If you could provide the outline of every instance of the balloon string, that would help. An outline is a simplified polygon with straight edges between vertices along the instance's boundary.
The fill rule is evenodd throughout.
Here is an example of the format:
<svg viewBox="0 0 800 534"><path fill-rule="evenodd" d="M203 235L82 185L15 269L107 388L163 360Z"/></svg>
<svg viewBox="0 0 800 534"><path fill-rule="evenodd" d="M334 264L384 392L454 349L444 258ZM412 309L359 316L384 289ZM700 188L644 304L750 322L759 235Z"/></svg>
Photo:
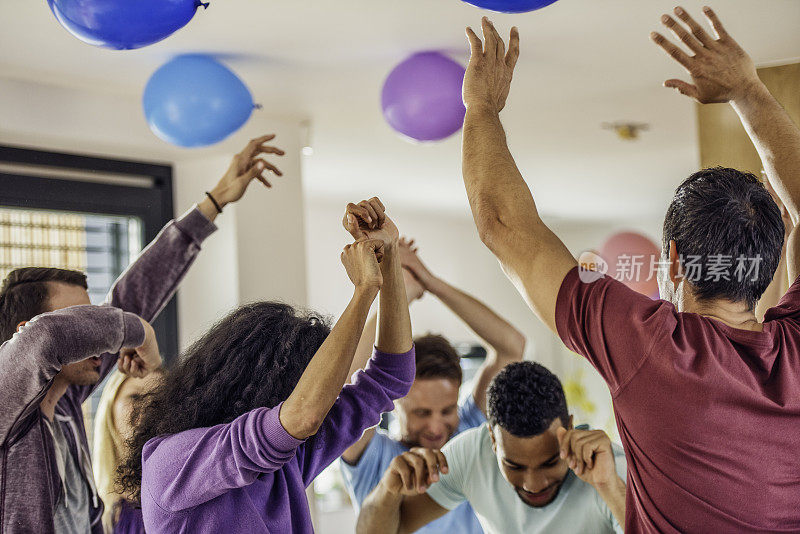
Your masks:
<svg viewBox="0 0 800 534"><path fill-rule="evenodd" d="M196 7L201 7L201 6L205 9L207 9L209 5L209 2L203 2L199 0L196 0L195 3Z"/></svg>
<svg viewBox="0 0 800 534"><path fill-rule="evenodd" d="M264 107L260 104L254 104L253 107L254 109L259 110L263 108Z"/></svg>

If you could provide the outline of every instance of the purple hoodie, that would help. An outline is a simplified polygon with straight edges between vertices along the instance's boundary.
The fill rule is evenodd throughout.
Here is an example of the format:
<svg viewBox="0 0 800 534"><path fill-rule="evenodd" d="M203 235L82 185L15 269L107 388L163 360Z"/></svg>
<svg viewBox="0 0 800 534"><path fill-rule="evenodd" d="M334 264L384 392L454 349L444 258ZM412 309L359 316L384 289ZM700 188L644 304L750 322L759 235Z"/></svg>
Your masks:
<svg viewBox="0 0 800 534"><path fill-rule="evenodd" d="M312 533L313 529L305 490L319 473L361 437L364 430L378 424L382 413L393 409L393 400L405 396L413 383L415 372L414 350L398 355L382 353L376 350L365 371L359 371L353 384L345 386L316 434L303 441L292 437L279 422L280 404L274 408L257 408L228 423L208 428L198 428L149 440L143 450L142 510L148 534L171 533L248 533L299 534Z"/></svg>
<svg viewBox="0 0 800 534"><path fill-rule="evenodd" d="M116 282L103 306L76 306L40 315L27 323L22 330L0 346L0 534L34 533L54 534L53 516L55 507L62 490L52 438L39 405L62 366L94 356L101 356L100 376L102 380L116 364L120 347L140 345L144 339L144 330L137 316L152 321L174 293L179 283L198 254L201 242L217 228L195 208L176 221L171 221ZM56 405L55 413L70 421L60 423L72 454L80 466L92 494L89 509L92 534L103 534L101 519L103 503L96 497L81 406L98 385L70 387Z"/></svg>

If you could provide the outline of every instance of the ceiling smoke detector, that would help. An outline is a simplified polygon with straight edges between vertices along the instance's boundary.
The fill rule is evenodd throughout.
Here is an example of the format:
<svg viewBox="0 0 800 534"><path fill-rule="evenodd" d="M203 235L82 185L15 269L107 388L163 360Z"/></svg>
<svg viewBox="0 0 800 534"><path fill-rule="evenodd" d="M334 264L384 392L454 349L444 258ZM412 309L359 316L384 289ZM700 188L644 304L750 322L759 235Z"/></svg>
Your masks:
<svg viewBox="0 0 800 534"><path fill-rule="evenodd" d="M621 122L615 122L611 123L602 123L602 128L606 130L614 130L619 138L626 141L638 139L640 131L641 132L649 130L649 125L645 123Z"/></svg>

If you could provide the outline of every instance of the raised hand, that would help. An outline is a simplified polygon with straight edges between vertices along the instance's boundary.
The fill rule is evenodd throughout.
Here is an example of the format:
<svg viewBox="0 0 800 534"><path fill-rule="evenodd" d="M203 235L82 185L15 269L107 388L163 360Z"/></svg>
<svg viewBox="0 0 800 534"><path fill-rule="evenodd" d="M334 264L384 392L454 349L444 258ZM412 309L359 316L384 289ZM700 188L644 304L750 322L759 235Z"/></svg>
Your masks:
<svg viewBox="0 0 800 534"><path fill-rule="evenodd" d="M271 183L264 176L265 172L278 176L282 176L282 172L277 167L260 156L266 154L281 156L285 154L282 149L265 144L275 138L275 134L269 134L251 140L240 153L234 156L228 169L225 174L211 192L215 199L222 207L229 203L238 201L244 194L248 186L255 178L267 187L272 187Z"/></svg>
<svg viewBox="0 0 800 534"><path fill-rule="evenodd" d="M417 447L394 458L380 482L389 493L397 495L414 495L426 492L428 487L439 480L439 473L448 474L448 467L446 459L440 450Z"/></svg>
<svg viewBox="0 0 800 534"><path fill-rule="evenodd" d="M379 265L383 255L383 242L378 239L363 239L345 246L341 256L341 260L351 281L356 288L379 290L383 282L381 271Z"/></svg>
<svg viewBox="0 0 800 534"><path fill-rule="evenodd" d="M618 478L615 467L615 462L611 442L606 433L600 430L568 430L562 427L557 430L560 447L560 457L567 460L569 466L581 480L590 484L596 488L600 488L609 486L616 482Z"/></svg>
<svg viewBox="0 0 800 534"><path fill-rule="evenodd" d="M344 228L357 240L364 239L380 239L386 245L395 244L399 237L399 233L394 223L385 213L385 207L378 197L374 197L368 200L363 200L357 204L351 203L347 205L343 221Z"/></svg>
<svg viewBox="0 0 800 534"><path fill-rule="evenodd" d="M162 360L154 330L150 323L140 318L143 327L145 332L145 339L141 346L135 347L126 347L121 350L117 363L118 368L122 373L135 378L142 378L146 376L160 368L162 364Z"/></svg>
<svg viewBox="0 0 800 534"><path fill-rule="evenodd" d="M519 34L516 27L512 28L510 35L508 51L506 52L505 44L492 24L487 17L483 17L482 24L484 43L469 26L466 30L471 48L471 56L465 75L463 87L463 94L464 102L467 107L485 107L493 112L498 113L504 108L509 92L515 66L519 56Z"/></svg>
<svg viewBox="0 0 800 534"><path fill-rule="evenodd" d="M666 14L662 16L662 23L691 51L692 55L688 54L681 48L657 32L651 32L651 39L686 69L692 79L693 83L677 79L670 79L664 82L665 87L673 88L701 103L720 103L735 100L761 83L754 64L749 56L727 32L714 12L708 6L702 10L715 31L716 39L711 36L682 7L676 7L673 12L684 24L679 23L672 17Z"/></svg>
<svg viewBox="0 0 800 534"><path fill-rule="evenodd" d="M407 301L410 303L415 300L421 299L426 290L425 288L410 270L404 268L402 271L404 283L406 290Z"/></svg>

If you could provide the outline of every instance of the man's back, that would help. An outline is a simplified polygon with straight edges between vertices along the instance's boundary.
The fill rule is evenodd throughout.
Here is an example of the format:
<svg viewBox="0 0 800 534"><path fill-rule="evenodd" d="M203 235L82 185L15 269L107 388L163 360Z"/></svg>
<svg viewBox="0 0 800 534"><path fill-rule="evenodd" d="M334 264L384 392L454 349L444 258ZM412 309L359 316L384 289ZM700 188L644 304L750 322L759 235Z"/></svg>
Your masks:
<svg viewBox="0 0 800 534"><path fill-rule="evenodd" d="M591 283L582 283L575 268L564 278L555 312L558 331L569 348L587 357L609 384L629 467L626 532L798 532L800 525L800 463L792 453L800 440L800 282L795 282L778 306L767 312L762 332L736 329L714 319L691 313L680 313L668 302L650 300L608 277Z"/></svg>

